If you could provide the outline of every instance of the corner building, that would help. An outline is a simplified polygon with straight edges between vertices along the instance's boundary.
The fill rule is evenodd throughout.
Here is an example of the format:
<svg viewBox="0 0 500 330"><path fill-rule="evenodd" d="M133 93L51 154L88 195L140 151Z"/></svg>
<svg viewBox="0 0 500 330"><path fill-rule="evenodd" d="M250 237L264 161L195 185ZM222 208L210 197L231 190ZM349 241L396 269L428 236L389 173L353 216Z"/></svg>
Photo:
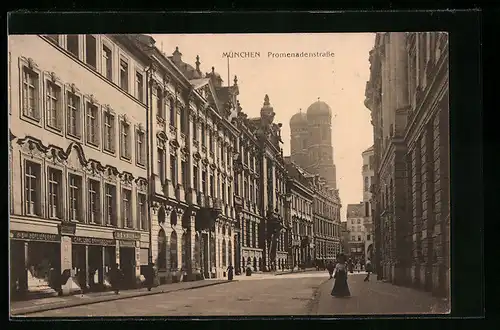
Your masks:
<svg viewBox="0 0 500 330"><path fill-rule="evenodd" d="M446 33L436 32L419 33L377 33L374 49L370 52L371 74L366 90L366 105L371 112L374 129L375 180L373 189L375 208L374 212L376 264L381 276L397 284L412 285L445 296L449 296L450 251L449 234L450 211L449 162L449 128L448 37Z"/></svg>
<svg viewBox="0 0 500 330"><path fill-rule="evenodd" d="M10 141L9 145L10 213L10 261L11 291L13 295L43 290L64 294L76 290L99 290L107 281L107 273L112 265L119 264L124 272L126 287L134 287L138 282L142 266L148 263L149 233L150 225L147 220L147 181L145 139L146 90L145 79L146 58L129 41L118 36L104 35L9 35L9 105Z"/></svg>
<svg viewBox="0 0 500 330"><path fill-rule="evenodd" d="M238 217L237 236L238 249L235 253L241 258L237 261L235 269L239 272L243 271L249 265L253 271L269 271L288 268L289 237L291 226L289 219L289 198L286 192L287 175L281 147L281 123L274 123L275 113L267 94L260 112L260 117L250 119L237 102L236 111L232 116L232 123L238 128L239 136L236 140L238 153L234 155L235 197L235 205Z"/></svg>

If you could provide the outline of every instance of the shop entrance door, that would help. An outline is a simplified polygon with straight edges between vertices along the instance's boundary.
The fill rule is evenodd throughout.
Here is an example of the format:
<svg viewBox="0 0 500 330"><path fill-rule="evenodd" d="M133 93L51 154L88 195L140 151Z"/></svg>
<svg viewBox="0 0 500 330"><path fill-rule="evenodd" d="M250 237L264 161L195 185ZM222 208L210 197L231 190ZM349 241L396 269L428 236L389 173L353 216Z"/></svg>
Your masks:
<svg viewBox="0 0 500 330"><path fill-rule="evenodd" d="M123 284L125 288L131 288L135 286L135 268L136 264L135 255L135 248L129 247L120 247L120 267L122 271L124 276L123 280L125 280Z"/></svg>
<svg viewBox="0 0 500 330"><path fill-rule="evenodd" d="M107 247L103 247L105 251L104 254L105 254L104 263L104 282L105 286L110 286L109 273L112 268L112 267L116 265L116 248L113 246L105 246Z"/></svg>
<svg viewBox="0 0 500 330"><path fill-rule="evenodd" d="M89 286L90 290L95 291L102 289L104 277L103 276L104 269L103 260L103 247L99 246L88 246L88 256L89 278Z"/></svg>
<svg viewBox="0 0 500 330"><path fill-rule="evenodd" d="M86 256L85 245L74 244L72 247L72 267L74 272L74 276L79 287L84 292L87 288L87 273Z"/></svg>
<svg viewBox="0 0 500 330"><path fill-rule="evenodd" d="M26 292L28 287L27 278L27 270L25 264L26 263L25 256L25 242L21 241L11 240L10 243L10 283L11 293L12 297L16 297L21 294Z"/></svg>

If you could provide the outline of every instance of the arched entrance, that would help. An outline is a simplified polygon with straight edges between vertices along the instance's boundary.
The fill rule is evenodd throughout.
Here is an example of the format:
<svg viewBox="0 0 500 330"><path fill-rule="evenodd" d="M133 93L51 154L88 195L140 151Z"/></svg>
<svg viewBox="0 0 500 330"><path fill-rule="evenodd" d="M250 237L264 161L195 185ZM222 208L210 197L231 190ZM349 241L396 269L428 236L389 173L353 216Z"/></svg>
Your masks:
<svg viewBox="0 0 500 330"><path fill-rule="evenodd" d="M156 263L159 270L163 270L167 268L166 256L167 250L167 241L165 231L161 228L158 234L158 254L157 261Z"/></svg>
<svg viewBox="0 0 500 330"><path fill-rule="evenodd" d="M178 270L178 258L177 239L177 235L175 231L175 230L171 232L170 241L170 271L174 272Z"/></svg>
<svg viewBox="0 0 500 330"><path fill-rule="evenodd" d="M181 247L181 256L182 268L183 272L188 270L189 260L189 253L188 249L189 249L188 235L187 231L182 234Z"/></svg>
<svg viewBox="0 0 500 330"><path fill-rule="evenodd" d="M200 237L198 233L195 234L194 254L195 258L194 257L195 264L194 266L196 270L200 270L201 266L201 262L202 258L201 253L201 246Z"/></svg>
<svg viewBox="0 0 500 330"><path fill-rule="evenodd" d="M226 260L227 262L227 255L226 242L224 238L222 241L222 263L221 261L222 267L226 268L225 267L227 266Z"/></svg>

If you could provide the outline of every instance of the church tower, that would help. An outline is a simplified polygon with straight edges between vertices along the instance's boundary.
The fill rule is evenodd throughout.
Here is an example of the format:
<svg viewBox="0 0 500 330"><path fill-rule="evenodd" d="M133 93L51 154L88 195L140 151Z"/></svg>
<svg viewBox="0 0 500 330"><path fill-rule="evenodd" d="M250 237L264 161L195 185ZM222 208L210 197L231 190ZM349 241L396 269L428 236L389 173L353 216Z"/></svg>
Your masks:
<svg viewBox="0 0 500 330"><path fill-rule="evenodd" d="M305 169L309 166L309 162L308 149L309 146L308 141L309 135L307 118L306 114L301 112L294 114L290 120L290 125L291 137L290 141L291 155L291 160L299 166Z"/></svg>
<svg viewBox="0 0 500 330"><path fill-rule="evenodd" d="M307 115L308 131L309 135L308 140L308 148L309 166L305 168L308 172L319 175L324 178L329 186L336 189L336 168L333 159L332 132L332 112L330 106L318 99L319 100L310 105L307 111Z"/></svg>

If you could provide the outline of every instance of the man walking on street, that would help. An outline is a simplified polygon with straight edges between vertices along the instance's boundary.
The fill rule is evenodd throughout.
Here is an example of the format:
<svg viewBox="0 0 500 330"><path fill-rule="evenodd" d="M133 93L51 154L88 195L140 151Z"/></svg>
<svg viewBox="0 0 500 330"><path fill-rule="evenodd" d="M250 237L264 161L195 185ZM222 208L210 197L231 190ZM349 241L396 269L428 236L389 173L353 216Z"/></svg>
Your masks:
<svg viewBox="0 0 500 330"><path fill-rule="evenodd" d="M369 258L368 258L365 265L365 269L367 273L366 278L365 276L364 282L365 282L369 281L370 277L370 273L373 271L371 262Z"/></svg>

